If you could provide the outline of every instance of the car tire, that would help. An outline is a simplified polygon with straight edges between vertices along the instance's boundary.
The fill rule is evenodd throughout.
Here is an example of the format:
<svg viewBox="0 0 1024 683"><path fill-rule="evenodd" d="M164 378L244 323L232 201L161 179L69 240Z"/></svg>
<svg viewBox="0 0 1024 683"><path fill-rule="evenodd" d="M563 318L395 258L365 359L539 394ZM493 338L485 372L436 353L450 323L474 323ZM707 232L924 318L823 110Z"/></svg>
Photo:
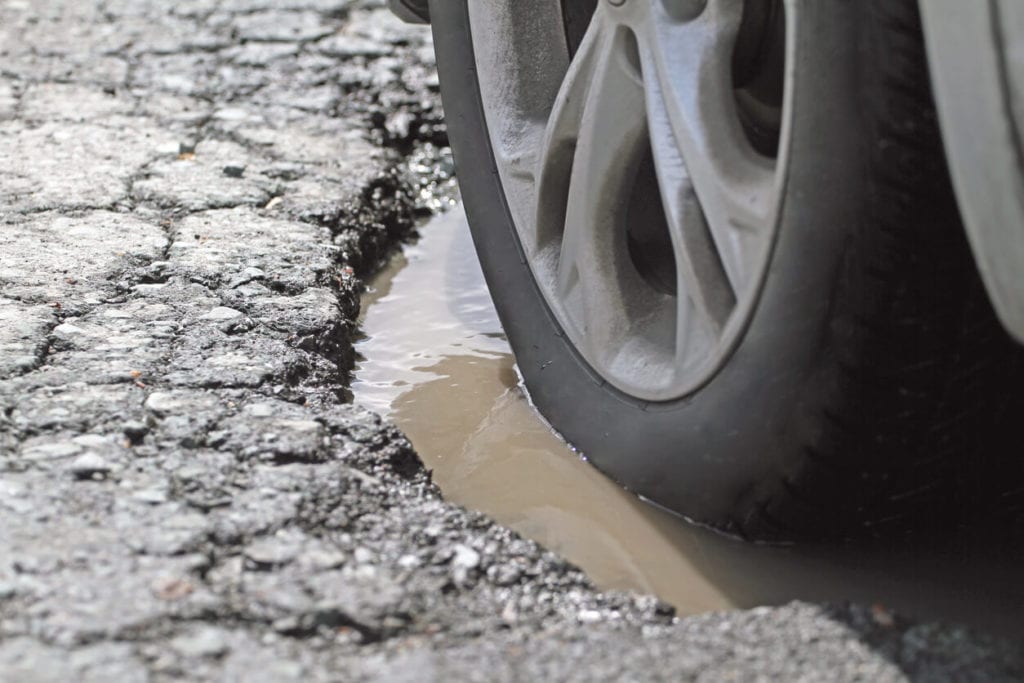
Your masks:
<svg viewBox="0 0 1024 683"><path fill-rule="evenodd" d="M710 379L681 396L661 401L630 394L596 372L561 324L532 271L496 161L477 67L469 0L434 0L430 6L445 111L467 214L488 285L533 402L546 419L597 468L653 502L732 535L769 540L878 534L907 529L936 514L961 516L971 489L1005 457L1008 444L1001 430L1007 410L1016 410L1018 351L994 319L966 244L949 180L931 94L917 5L915 0L793 1L801 12L788 149L790 161L774 241L755 305L736 342Z"/></svg>

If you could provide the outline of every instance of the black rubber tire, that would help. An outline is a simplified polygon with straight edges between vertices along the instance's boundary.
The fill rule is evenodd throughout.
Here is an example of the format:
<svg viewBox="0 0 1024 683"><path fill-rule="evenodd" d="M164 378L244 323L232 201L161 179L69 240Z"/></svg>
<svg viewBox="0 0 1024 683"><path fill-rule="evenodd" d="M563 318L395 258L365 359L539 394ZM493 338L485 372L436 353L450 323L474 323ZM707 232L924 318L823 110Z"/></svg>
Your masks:
<svg viewBox="0 0 1024 683"><path fill-rule="evenodd" d="M477 83L466 0L434 0L431 11L445 110L467 213L488 284L533 401L550 422L595 465L627 487L685 516L741 536L771 539L877 533L940 512L960 515L965 486L1002 457L1001 410L1019 410L1013 387L1019 352L994 319L967 248L949 181L931 95L916 0L812 0L803 4L798 53L790 170L779 232L763 293L742 342L712 381L693 395L673 402L649 403L624 395L601 380L573 349L546 306L524 260L493 159Z"/></svg>

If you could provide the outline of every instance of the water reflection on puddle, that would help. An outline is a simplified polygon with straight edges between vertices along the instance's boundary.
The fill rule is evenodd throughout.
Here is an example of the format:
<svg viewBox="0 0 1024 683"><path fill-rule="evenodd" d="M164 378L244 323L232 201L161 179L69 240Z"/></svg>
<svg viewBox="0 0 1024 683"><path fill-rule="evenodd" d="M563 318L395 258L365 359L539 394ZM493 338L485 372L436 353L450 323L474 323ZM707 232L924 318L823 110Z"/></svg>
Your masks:
<svg viewBox="0 0 1024 683"><path fill-rule="evenodd" d="M793 599L879 603L918 617L962 621L1014 635L1024 631L1024 582L1019 580L1019 563L999 543L956 537L935 547L813 549L769 548L732 541L693 527L621 490L578 457L539 418L520 391L513 361L490 301L461 211L455 210L421 228L422 239L396 257L374 280L364 300L363 340L356 347L362 358L352 388L357 401L392 419L408 435L448 499L480 511L557 551L581 567L602 587L656 593L683 613L786 602Z"/></svg>

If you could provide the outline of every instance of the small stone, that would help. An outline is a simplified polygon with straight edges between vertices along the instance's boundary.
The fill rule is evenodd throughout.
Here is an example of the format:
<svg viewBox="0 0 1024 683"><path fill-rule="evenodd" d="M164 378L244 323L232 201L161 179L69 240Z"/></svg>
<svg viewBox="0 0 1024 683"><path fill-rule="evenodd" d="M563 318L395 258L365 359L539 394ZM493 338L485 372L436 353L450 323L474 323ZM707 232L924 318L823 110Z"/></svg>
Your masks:
<svg viewBox="0 0 1024 683"><path fill-rule="evenodd" d="M602 613L596 610L581 610L578 614L578 619L580 623L587 624L596 623L602 619Z"/></svg>
<svg viewBox="0 0 1024 683"><path fill-rule="evenodd" d="M294 616L286 616L273 621L271 626L276 632L286 634L292 633L300 630L301 623L298 617Z"/></svg>
<svg viewBox="0 0 1024 683"><path fill-rule="evenodd" d="M265 272L258 268L252 267L247 267L240 273L231 279L227 285L229 289L233 289L249 283L255 280L265 279L266 275Z"/></svg>
<svg viewBox="0 0 1024 683"><path fill-rule="evenodd" d="M148 425L140 421L128 421L122 427L122 431L132 445L136 445L142 442L144 438L148 433L149 429Z"/></svg>
<svg viewBox="0 0 1024 683"><path fill-rule="evenodd" d="M152 505L158 505L167 501L167 494L166 490L159 488L147 488L135 492L131 497L140 502Z"/></svg>
<svg viewBox="0 0 1024 683"><path fill-rule="evenodd" d="M431 556L431 563L435 565L440 565L447 564L452 559L454 552L451 547L441 547L434 551Z"/></svg>
<svg viewBox="0 0 1024 683"><path fill-rule="evenodd" d="M65 338L72 337L76 335L80 335L85 333L85 330L68 322L66 322L56 326L53 330L53 334L58 337Z"/></svg>
<svg viewBox="0 0 1024 683"><path fill-rule="evenodd" d="M518 618L518 614L514 602L510 601L504 606L501 616L502 620L507 623L514 623Z"/></svg>
<svg viewBox="0 0 1024 683"><path fill-rule="evenodd" d="M193 143L179 143L178 150L178 155L194 155L196 150L196 145Z"/></svg>
<svg viewBox="0 0 1024 683"><path fill-rule="evenodd" d="M518 582L522 575L521 569L508 563L491 567L487 573L489 578L492 583L498 586L509 586Z"/></svg>
<svg viewBox="0 0 1024 683"><path fill-rule="evenodd" d="M369 582L375 579L378 573L377 569L374 565L364 564L356 567L354 571L354 575L358 580Z"/></svg>
<svg viewBox="0 0 1024 683"><path fill-rule="evenodd" d="M346 558L345 554L340 551L329 548L315 548L306 551L299 556L297 561L299 565L314 571L322 571L337 568L344 565Z"/></svg>
<svg viewBox="0 0 1024 683"><path fill-rule="evenodd" d="M241 164L228 164L223 169L224 176L225 175L232 178L242 178L246 169L246 166Z"/></svg>
<svg viewBox="0 0 1024 683"><path fill-rule="evenodd" d="M656 616L673 618L676 614L676 606L661 600L657 600L654 609Z"/></svg>
<svg viewBox="0 0 1024 683"><path fill-rule="evenodd" d="M185 598L194 592L195 586L190 582L182 578L170 577L163 577L155 581L152 587L154 595L161 600L172 602Z"/></svg>
<svg viewBox="0 0 1024 683"><path fill-rule="evenodd" d="M464 586L469 584L471 575L480 564L481 560L479 553L471 548L461 544L453 546L451 563L452 571L452 576L456 584L460 586Z"/></svg>
<svg viewBox="0 0 1024 683"><path fill-rule="evenodd" d="M92 452L87 452L78 457L69 465L68 470L76 479L81 480L91 479L99 477L104 477L111 472L111 466L107 461L97 454Z"/></svg>
<svg viewBox="0 0 1024 683"><path fill-rule="evenodd" d="M199 318L203 320L222 321L232 320L243 316L244 314L238 310L227 307L216 307Z"/></svg>
<svg viewBox="0 0 1024 683"><path fill-rule="evenodd" d="M250 114L245 110L240 108L223 108L214 113L214 118L221 121L241 121L250 118Z"/></svg>
<svg viewBox="0 0 1024 683"><path fill-rule="evenodd" d="M165 415L178 410L182 407L182 401L172 394L168 392L155 392L147 398L144 404L145 408L159 415Z"/></svg>
<svg viewBox="0 0 1024 683"><path fill-rule="evenodd" d="M246 558L258 565L267 566L279 566L287 564L294 560L299 551L299 541L290 535L280 532L273 536L260 539L249 545L245 551Z"/></svg>
<svg viewBox="0 0 1024 683"><path fill-rule="evenodd" d="M231 649L226 636L222 630L212 627L202 627L192 632L180 635L170 640L171 647L185 657L200 658L215 658L224 656Z"/></svg>
<svg viewBox="0 0 1024 683"><path fill-rule="evenodd" d="M454 554L452 560L452 566L468 569L473 569L479 566L481 559L479 553L465 545L460 544L455 546L453 550Z"/></svg>
<svg viewBox="0 0 1024 683"><path fill-rule="evenodd" d="M400 139L405 139L409 137L410 127L413 121L413 117L408 111L399 111L389 116L385 124L385 128L392 137Z"/></svg>
<svg viewBox="0 0 1024 683"><path fill-rule="evenodd" d="M211 568L212 564L212 561L210 557L201 553L193 553L184 558L186 568L192 572L204 572Z"/></svg>
<svg viewBox="0 0 1024 683"><path fill-rule="evenodd" d="M373 553L365 547L357 547L353 553L353 558L357 564L369 564L373 562L374 558Z"/></svg>
<svg viewBox="0 0 1024 683"><path fill-rule="evenodd" d="M414 555L408 554L410 555L404 555L398 559L397 564L401 569L408 570L412 570L417 568L421 565L421 561Z"/></svg>
<svg viewBox="0 0 1024 683"><path fill-rule="evenodd" d="M0 581L0 601L8 600L14 597L18 594L18 590L14 583L7 581Z"/></svg>
<svg viewBox="0 0 1024 683"><path fill-rule="evenodd" d="M247 414L253 417L258 417L262 418L271 417L280 410L279 406L272 403L264 402L247 405L244 410Z"/></svg>

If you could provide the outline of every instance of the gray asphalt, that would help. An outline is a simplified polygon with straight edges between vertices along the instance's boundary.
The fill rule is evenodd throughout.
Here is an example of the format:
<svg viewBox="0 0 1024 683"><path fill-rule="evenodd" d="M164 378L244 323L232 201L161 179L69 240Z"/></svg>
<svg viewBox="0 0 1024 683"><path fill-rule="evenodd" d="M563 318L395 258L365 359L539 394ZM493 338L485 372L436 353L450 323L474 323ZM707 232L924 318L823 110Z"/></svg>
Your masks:
<svg viewBox="0 0 1024 683"><path fill-rule="evenodd" d="M1024 647L959 627L911 623L877 608L799 604L680 619L652 597L598 592L580 570L483 516L446 503L403 434L347 399L361 278L454 191L427 31L401 25L368 0L0 0L0 681L332 680L1016 680L1024 677Z"/></svg>

